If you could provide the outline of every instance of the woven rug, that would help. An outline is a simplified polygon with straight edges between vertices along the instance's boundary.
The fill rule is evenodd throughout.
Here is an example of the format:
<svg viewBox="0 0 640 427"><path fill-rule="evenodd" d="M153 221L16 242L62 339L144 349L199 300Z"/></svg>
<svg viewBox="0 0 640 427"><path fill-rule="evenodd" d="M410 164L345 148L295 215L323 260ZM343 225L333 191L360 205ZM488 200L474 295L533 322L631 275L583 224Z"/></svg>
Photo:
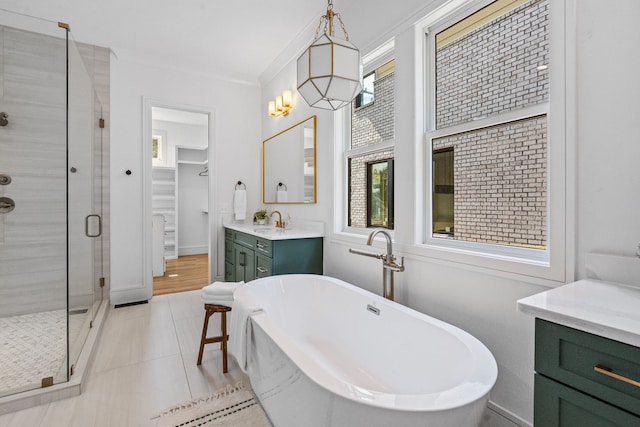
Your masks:
<svg viewBox="0 0 640 427"><path fill-rule="evenodd" d="M158 419L157 427L211 427L215 426L254 427L273 427L260 404L250 390L245 389L241 382L234 386L230 385L212 395L186 402L163 411L152 419Z"/></svg>

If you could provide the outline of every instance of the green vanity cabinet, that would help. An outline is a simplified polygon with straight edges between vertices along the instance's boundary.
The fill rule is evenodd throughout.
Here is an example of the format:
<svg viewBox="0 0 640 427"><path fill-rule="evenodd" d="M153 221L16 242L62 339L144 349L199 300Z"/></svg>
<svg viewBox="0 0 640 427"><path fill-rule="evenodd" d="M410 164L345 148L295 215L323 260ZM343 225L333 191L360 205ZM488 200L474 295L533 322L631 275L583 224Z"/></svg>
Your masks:
<svg viewBox="0 0 640 427"><path fill-rule="evenodd" d="M234 244L234 257L235 281L239 281L241 280L247 282L255 279L255 252L251 249L239 244Z"/></svg>
<svg viewBox="0 0 640 427"><path fill-rule="evenodd" d="M540 427L553 427L557 426L570 427L640 426L640 348L537 318L536 318L535 341L535 362L534 425Z"/></svg>
<svg viewBox="0 0 640 427"><path fill-rule="evenodd" d="M323 274L323 241L322 237L271 240L231 229L225 227L225 281L250 281L254 279L275 275L300 273L317 274Z"/></svg>
<svg viewBox="0 0 640 427"><path fill-rule="evenodd" d="M233 231L225 228L225 281L230 282L235 281L236 274L235 269L235 248L233 242Z"/></svg>

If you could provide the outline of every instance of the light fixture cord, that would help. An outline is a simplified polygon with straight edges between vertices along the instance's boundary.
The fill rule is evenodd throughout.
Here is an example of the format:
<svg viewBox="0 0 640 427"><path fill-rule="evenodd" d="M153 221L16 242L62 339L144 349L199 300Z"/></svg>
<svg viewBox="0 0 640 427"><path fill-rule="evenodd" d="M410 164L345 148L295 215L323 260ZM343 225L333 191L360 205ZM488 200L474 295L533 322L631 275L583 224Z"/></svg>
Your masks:
<svg viewBox="0 0 640 427"><path fill-rule="evenodd" d="M333 4L331 0L328 0L327 13L321 16L320 21L315 33L314 39L317 39L321 28L323 27L324 34L333 35L333 18L336 17L344 34L346 41L349 41L349 36L344 24L339 13L333 12Z"/></svg>

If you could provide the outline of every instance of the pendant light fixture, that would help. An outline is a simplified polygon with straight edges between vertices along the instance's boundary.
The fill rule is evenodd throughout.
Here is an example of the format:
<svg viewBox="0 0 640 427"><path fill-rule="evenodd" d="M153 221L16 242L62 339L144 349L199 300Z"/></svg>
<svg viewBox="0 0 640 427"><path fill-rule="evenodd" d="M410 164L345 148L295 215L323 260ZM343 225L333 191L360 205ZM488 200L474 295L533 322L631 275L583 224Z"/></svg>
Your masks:
<svg viewBox="0 0 640 427"><path fill-rule="evenodd" d="M321 18L312 43L297 60L297 89L308 104L313 107L333 110L337 110L350 103L362 90L362 69L360 52L349 40L348 34L341 19L340 14L333 11L332 0L328 0L327 12ZM336 17L344 34L344 40L334 36L334 19ZM322 27L324 33L319 35Z"/></svg>

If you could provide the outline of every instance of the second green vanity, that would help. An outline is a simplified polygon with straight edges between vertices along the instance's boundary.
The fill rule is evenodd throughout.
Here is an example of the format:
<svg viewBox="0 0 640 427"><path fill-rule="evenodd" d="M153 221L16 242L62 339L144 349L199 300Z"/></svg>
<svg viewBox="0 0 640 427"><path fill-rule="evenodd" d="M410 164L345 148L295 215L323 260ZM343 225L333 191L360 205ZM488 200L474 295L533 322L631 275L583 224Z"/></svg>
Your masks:
<svg viewBox="0 0 640 427"><path fill-rule="evenodd" d="M243 281L247 282L255 279L274 275L303 273L314 274L323 274L323 238L321 233L296 230L279 230L267 227L248 227L244 226L225 226L225 281Z"/></svg>
<svg viewBox="0 0 640 427"><path fill-rule="evenodd" d="M637 310L640 305L640 287L618 284L590 279L585 279L518 300L519 310L535 316L534 426L544 427L597 426L640 426L640 317Z"/></svg>

